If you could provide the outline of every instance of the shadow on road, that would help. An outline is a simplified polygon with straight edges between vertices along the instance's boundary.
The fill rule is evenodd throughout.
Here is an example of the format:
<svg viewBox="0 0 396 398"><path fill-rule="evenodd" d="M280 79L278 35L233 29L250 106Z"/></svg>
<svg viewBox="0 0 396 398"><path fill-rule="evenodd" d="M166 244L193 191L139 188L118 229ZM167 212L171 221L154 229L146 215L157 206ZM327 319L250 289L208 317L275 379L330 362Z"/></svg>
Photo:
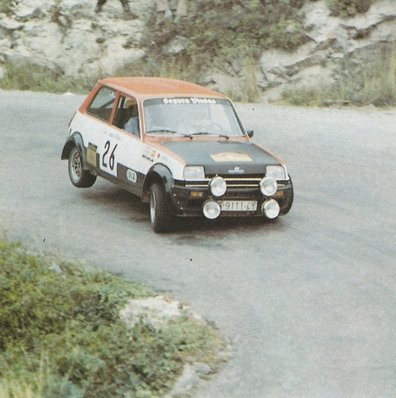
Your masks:
<svg viewBox="0 0 396 398"><path fill-rule="evenodd" d="M92 206L96 206L103 209L99 211L107 212L119 218L126 219L133 223L146 223L149 227L149 209L148 205L141 202L140 198L122 189L115 186L110 186L106 184L106 186L100 186L94 189L86 190L82 191L81 198ZM283 227L282 218L271 222L262 218L247 218L237 217L223 218L215 220L208 220L204 218L184 218L178 217L174 224L174 230L166 235L187 234L186 240L190 234L204 234L210 233L230 231L234 233L239 231L245 234L250 231L256 232L258 228L262 228L266 230L278 230Z"/></svg>

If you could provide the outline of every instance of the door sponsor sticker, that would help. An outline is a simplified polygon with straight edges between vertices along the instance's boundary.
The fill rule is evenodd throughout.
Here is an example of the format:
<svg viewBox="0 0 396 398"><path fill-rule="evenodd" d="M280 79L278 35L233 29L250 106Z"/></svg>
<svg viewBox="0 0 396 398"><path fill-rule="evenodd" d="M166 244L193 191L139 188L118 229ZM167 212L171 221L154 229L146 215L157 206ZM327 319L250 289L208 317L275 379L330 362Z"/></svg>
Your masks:
<svg viewBox="0 0 396 398"><path fill-rule="evenodd" d="M154 149L148 146L147 145L144 149L142 156L144 158L150 161L150 162L154 162L154 160L160 158L160 153Z"/></svg>
<svg viewBox="0 0 396 398"><path fill-rule="evenodd" d="M97 160L96 156L97 150L97 146L91 143L88 144L87 153L87 160L88 164L93 165L91 166L97 167Z"/></svg>
<svg viewBox="0 0 396 398"><path fill-rule="evenodd" d="M133 183L136 183L137 181L137 173L134 171L130 169L127 169L126 174L126 176L127 180Z"/></svg>

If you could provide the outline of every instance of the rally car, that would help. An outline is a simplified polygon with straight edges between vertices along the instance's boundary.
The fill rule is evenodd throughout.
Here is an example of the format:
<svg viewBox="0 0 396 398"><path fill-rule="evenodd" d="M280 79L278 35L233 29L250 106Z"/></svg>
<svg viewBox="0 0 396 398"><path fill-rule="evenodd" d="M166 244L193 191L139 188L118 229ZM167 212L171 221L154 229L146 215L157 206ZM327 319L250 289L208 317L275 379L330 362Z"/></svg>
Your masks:
<svg viewBox="0 0 396 398"><path fill-rule="evenodd" d="M285 165L281 160L250 141L254 131L246 131L239 120L232 103L227 97L208 88L178 80L147 77L116 77L100 80L84 101L69 123L69 132L60 158L67 160L69 176L73 185L80 188L92 186L99 175L141 198L143 202L149 203L150 222L155 232L160 232L172 229L174 217L203 216L211 220L220 217L260 217L272 220L289 212L293 202L293 185Z"/></svg>

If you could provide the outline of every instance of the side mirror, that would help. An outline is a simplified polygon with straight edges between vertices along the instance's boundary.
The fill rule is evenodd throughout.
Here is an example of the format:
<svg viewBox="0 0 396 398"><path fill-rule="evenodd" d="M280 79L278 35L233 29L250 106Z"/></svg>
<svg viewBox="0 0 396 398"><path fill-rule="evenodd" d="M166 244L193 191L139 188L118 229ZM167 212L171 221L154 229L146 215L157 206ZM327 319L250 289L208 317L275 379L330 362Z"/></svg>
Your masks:
<svg viewBox="0 0 396 398"><path fill-rule="evenodd" d="M252 138L254 134L254 131L251 129L246 131L249 138Z"/></svg>

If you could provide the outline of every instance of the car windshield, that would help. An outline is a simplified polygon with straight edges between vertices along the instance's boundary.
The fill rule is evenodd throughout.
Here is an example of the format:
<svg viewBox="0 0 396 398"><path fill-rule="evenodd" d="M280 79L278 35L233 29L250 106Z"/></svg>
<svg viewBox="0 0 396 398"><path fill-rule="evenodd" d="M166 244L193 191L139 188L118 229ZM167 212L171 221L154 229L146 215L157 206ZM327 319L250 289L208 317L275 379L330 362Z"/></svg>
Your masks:
<svg viewBox="0 0 396 398"><path fill-rule="evenodd" d="M227 138L230 136L240 136L244 135L240 124L230 101L225 99L211 98L177 97L170 98L158 98L145 100L144 105L144 117L146 134L159 136L168 135L175 135L192 137L196 135L207 135L222 136Z"/></svg>

